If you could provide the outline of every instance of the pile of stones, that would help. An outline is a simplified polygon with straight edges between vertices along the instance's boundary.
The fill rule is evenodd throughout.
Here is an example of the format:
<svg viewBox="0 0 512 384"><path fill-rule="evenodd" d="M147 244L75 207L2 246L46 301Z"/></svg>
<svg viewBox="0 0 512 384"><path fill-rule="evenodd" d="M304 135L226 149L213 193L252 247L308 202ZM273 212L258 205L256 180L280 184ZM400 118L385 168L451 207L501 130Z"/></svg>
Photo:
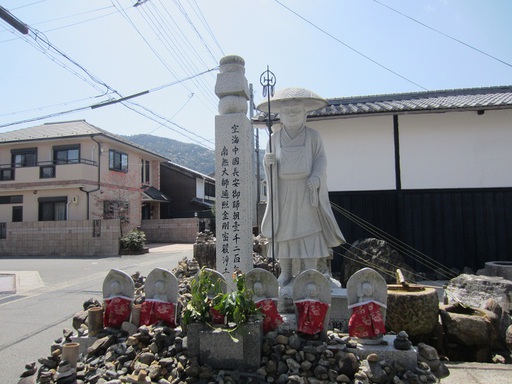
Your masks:
<svg viewBox="0 0 512 384"><path fill-rule="evenodd" d="M304 336L284 328L268 333L263 340L261 367L254 372L246 372L215 370L206 365L200 365L198 361L187 356L187 333L179 327L173 329L163 326L140 326L132 336L121 330L105 330L88 350L86 354L80 356L76 370L60 357L63 343L69 338L69 333L55 342L51 347L51 356L38 359L40 366L36 371L36 362L29 363L20 384L34 383L51 384L84 383L99 384L147 383L169 384L202 383L307 383L311 384L330 383L378 384L391 383L438 383L439 379L434 374L427 360L418 363L418 367L413 371L405 369L397 363L390 364L375 354L370 354L366 359L361 360L347 349L356 346L357 342L345 334L330 330L325 336Z"/></svg>
<svg viewBox="0 0 512 384"><path fill-rule="evenodd" d="M18 384L66 384L70 383L87 384L155 383L162 384L209 383L352 383L356 384L411 383L435 383L448 374L437 370L441 363L434 348L425 346L425 356L414 371L408 370L396 363L392 364L371 353L366 359L360 359L348 350L358 344L347 335L336 330L313 336L298 334L285 325L266 334L262 346L261 367L253 372L215 370L208 366L199 364L198 359L187 356L187 332L179 326L174 329L160 325L136 327L128 323L121 330L105 329L98 334L96 340L79 359L75 369L61 357L63 345L72 341L75 336L87 338L87 309L101 304L92 297L83 304L84 310L74 315L73 326L77 333L69 329L63 329L63 336L54 341L50 348L50 355L38 359L39 369L35 361L27 364ZM197 261L183 258L172 271L179 279L179 300L183 309L190 298L190 279L201 269ZM144 301L144 277L139 272L131 276L136 284L135 303Z"/></svg>

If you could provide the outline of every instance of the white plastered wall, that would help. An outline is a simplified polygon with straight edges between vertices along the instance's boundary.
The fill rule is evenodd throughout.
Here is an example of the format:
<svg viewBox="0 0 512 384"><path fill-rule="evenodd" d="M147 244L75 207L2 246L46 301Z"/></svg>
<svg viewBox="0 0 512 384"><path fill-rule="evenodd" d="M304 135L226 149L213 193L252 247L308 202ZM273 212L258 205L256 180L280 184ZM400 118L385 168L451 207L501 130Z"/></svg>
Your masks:
<svg viewBox="0 0 512 384"><path fill-rule="evenodd" d="M487 111L482 115L478 115L476 111L403 115L399 116L400 144L400 160L403 189L469 188L512 187L512 110L498 110L496 111Z"/></svg>
<svg viewBox="0 0 512 384"><path fill-rule="evenodd" d="M309 126L319 131L322 137L326 153L327 159L328 191L334 191L388 190L396 188L395 176L394 153L393 122L393 116L373 116L369 117L349 118L307 122Z"/></svg>

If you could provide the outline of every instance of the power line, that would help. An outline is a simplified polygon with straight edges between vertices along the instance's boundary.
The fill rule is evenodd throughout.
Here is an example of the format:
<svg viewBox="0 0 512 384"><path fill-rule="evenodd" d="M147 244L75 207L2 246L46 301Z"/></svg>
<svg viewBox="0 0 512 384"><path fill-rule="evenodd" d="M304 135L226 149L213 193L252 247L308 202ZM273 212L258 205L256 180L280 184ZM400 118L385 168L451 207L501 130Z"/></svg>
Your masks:
<svg viewBox="0 0 512 384"><path fill-rule="evenodd" d="M376 3L391 10L396 13L413 21L431 30L463 45L480 53L501 63L510 67L512 67L512 64L500 59L477 48L458 39L449 35L430 26L408 15L401 12L396 9L389 6L377 0L372 0Z"/></svg>
<svg viewBox="0 0 512 384"><path fill-rule="evenodd" d="M318 30L349 49L368 60L389 72L397 76L418 87L424 90L428 90L428 89L417 83L409 79L386 66L371 58L360 51L354 48L349 45L328 32L321 28L304 17L295 11L288 7L278 0L273 0L287 10L295 15Z"/></svg>
<svg viewBox="0 0 512 384"><path fill-rule="evenodd" d="M31 36L34 40L27 39L25 40L48 57L97 89L97 85L105 86L104 96L110 92L118 95L120 99L107 102L107 104L112 104L120 102L126 107L156 122L156 119L141 112L135 108L128 106L126 102L127 99L137 97L149 93L150 91L145 91L125 97L120 93L94 75L83 66L71 58L49 41L49 39L41 32L27 26L28 31L31 32ZM21 122L8 123L0 126L5 127L17 124L29 122L75 112L89 108L97 108L104 105L95 105L46 115L44 116L26 119ZM171 124L188 133L199 138L204 142L212 142L208 140L156 113L140 104L132 103L134 105L144 110L169 124ZM56 54L64 58L85 73L89 79L72 70L55 55ZM152 91L159 90L175 84L183 84L184 80L157 87ZM193 79L218 68L213 68L195 75L191 75L186 80ZM175 131L176 132L204 146L204 144L181 132ZM24 24L14 18L13 20L18 22L21 30Z"/></svg>

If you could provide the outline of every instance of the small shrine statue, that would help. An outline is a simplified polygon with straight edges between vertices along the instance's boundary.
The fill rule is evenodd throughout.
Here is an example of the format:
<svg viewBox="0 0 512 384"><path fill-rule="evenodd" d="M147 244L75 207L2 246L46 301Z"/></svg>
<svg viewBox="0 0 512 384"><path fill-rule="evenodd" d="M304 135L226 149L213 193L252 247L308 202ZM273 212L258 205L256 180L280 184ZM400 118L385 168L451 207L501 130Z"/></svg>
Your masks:
<svg viewBox="0 0 512 384"><path fill-rule="evenodd" d="M306 334L316 334L322 331L326 330L329 319L331 296L330 286L328 278L318 271L312 269L305 271L298 275L293 284L293 296L296 309L297 323L297 331Z"/></svg>
<svg viewBox="0 0 512 384"><path fill-rule="evenodd" d="M387 285L383 277L377 272L370 268L363 268L352 275L347 283L347 292L348 308L353 310L349 322L349 335L353 337L357 337L362 344L374 344L379 343L386 332L385 327L385 316L387 300Z"/></svg>
<svg viewBox="0 0 512 384"><path fill-rule="evenodd" d="M111 269L107 275L103 283L104 315L103 322L105 327L117 328L121 328L123 322L129 321L134 297L134 283L132 278L124 272L116 269Z"/></svg>
<svg viewBox="0 0 512 384"><path fill-rule="evenodd" d="M141 306L140 325L149 325L161 322L166 325L173 328L177 326L177 305L178 283L177 279L170 271L160 268L155 268L149 274L146 279L145 286L146 299Z"/></svg>
<svg viewBox="0 0 512 384"><path fill-rule="evenodd" d="M247 287L253 291L253 297L256 307L260 308L263 318L263 330L265 334L273 330L283 323L283 320L279 313L277 308L278 284L276 277L269 271L259 268L255 268L246 274Z"/></svg>

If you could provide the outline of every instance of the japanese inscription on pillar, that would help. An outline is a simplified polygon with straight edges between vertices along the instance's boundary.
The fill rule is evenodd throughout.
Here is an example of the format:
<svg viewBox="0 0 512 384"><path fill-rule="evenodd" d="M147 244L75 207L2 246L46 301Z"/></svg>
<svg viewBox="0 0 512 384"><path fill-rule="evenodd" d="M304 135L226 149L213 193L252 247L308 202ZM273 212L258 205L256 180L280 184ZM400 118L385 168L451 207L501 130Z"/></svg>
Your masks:
<svg viewBox="0 0 512 384"><path fill-rule="evenodd" d="M247 101L249 97L248 85L244 73L244 60L237 56L227 56L220 61L220 72L217 77L215 91L219 99L219 115L215 116L216 169L216 269L225 275L231 275L236 268L246 272L252 268L252 247L253 199L252 180L254 176L252 159L254 148L252 125L247 117Z"/></svg>

